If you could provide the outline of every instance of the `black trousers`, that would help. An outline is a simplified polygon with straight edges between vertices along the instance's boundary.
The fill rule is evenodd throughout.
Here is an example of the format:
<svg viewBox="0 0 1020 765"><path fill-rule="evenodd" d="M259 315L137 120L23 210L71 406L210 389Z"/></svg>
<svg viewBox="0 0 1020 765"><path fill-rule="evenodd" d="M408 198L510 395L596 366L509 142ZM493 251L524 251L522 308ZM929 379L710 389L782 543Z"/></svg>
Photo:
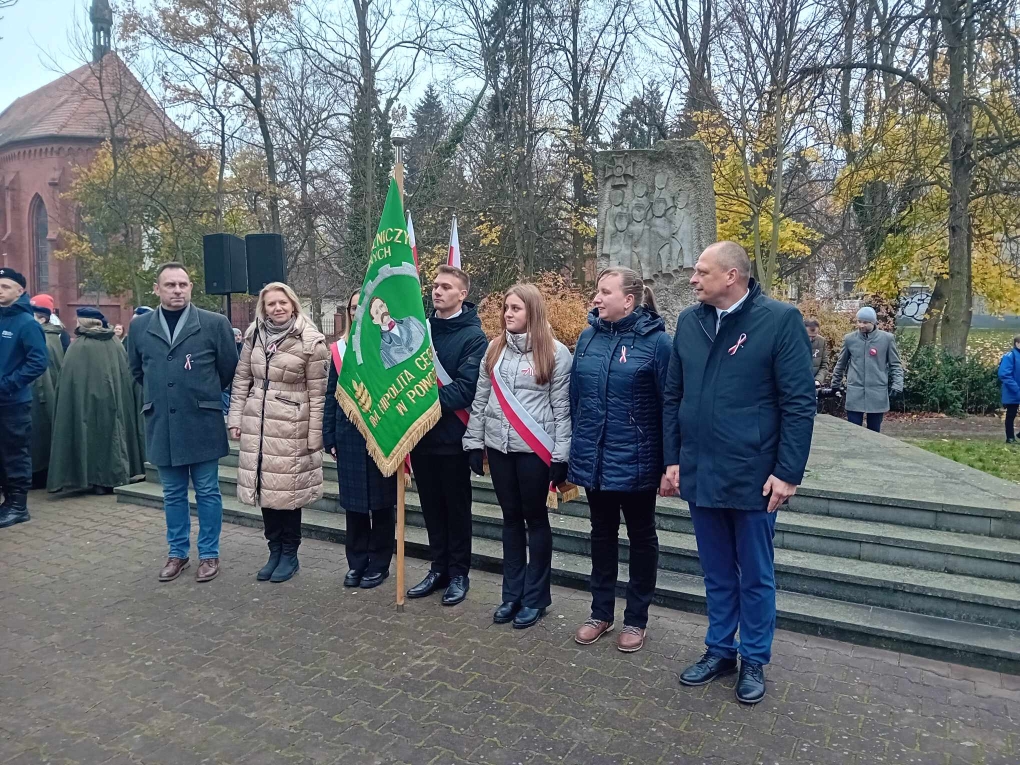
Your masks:
<svg viewBox="0 0 1020 765"><path fill-rule="evenodd" d="M1005 417L1005 432L1007 440L1013 440L1015 437L1015 431L1014 429L1015 421L1018 411L1018 404L1008 404L1004 406L1006 410Z"/></svg>
<svg viewBox="0 0 1020 765"><path fill-rule="evenodd" d="M30 490L32 481L31 446L31 433L32 427L31 408L30 404L0 405L0 491L5 497L16 494L26 493Z"/></svg>
<svg viewBox="0 0 1020 765"><path fill-rule="evenodd" d="M493 486L503 514L503 573L502 602L515 602L531 608L545 608L551 605L550 583L552 554L552 536L546 503L549 485L549 468L534 452L505 454L489 449L488 459Z"/></svg>
<svg viewBox="0 0 1020 765"><path fill-rule="evenodd" d="M626 523L629 544L629 564L630 576L626 592L625 625L644 629L647 625L648 609L653 597L657 578L658 542L655 524L656 491L630 492L612 492L589 489L587 495L591 519L592 573L590 583L592 598L592 616L597 620L613 622L615 615L615 594L618 575L619 529L621 512Z"/></svg>
<svg viewBox="0 0 1020 765"><path fill-rule="evenodd" d="M453 455L412 454L412 468L427 529L432 560L431 570L439 574L451 577L468 575L471 561L472 528L471 507L472 497L468 456L464 451Z"/></svg>
<svg viewBox="0 0 1020 765"><path fill-rule="evenodd" d="M300 508L293 510L279 510L268 508L262 508L265 530L265 536L271 546L275 543L281 544L286 551L291 546L295 551L301 543L301 528L302 512Z"/></svg>
<svg viewBox="0 0 1020 765"><path fill-rule="evenodd" d="M395 542L396 507L380 510L374 510L369 513L346 511L347 532L345 549L349 568L365 575L377 574L388 572Z"/></svg>
<svg viewBox="0 0 1020 765"><path fill-rule="evenodd" d="M859 426L864 425L866 419L868 429L876 432L880 432L882 423L884 418L884 413L867 413L851 411L846 411L848 421Z"/></svg>

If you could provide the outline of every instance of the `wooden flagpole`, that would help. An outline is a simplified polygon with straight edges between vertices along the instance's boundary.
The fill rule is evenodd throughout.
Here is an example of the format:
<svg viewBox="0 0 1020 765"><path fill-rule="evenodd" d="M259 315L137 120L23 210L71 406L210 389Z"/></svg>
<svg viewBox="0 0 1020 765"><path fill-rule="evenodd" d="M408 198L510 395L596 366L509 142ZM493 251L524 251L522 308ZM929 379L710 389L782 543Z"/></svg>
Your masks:
<svg viewBox="0 0 1020 765"><path fill-rule="evenodd" d="M396 548L396 608L398 612L403 612L405 607L405 517L405 461L401 460L396 473L397 487ZM391 140L395 150L395 164L393 173L398 189L402 205L404 201L404 171L402 157L402 149L406 141L403 137L393 136Z"/></svg>

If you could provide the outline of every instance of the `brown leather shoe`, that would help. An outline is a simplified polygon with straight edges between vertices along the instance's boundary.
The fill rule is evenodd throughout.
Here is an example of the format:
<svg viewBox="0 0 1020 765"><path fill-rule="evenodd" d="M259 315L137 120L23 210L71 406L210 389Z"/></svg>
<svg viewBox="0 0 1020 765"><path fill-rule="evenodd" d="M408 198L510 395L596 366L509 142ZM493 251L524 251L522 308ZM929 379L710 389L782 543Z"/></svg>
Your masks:
<svg viewBox="0 0 1020 765"><path fill-rule="evenodd" d="M218 575L219 567L219 563L218 558L201 559L196 577L196 581L201 583L210 581Z"/></svg>
<svg viewBox="0 0 1020 765"><path fill-rule="evenodd" d="M647 630L633 626L625 626L621 631L617 639L617 648L622 652L635 652L640 650L644 644Z"/></svg>
<svg viewBox="0 0 1020 765"><path fill-rule="evenodd" d="M595 643L602 635L612 631L613 625L611 622L601 621L592 617L579 627L575 634L575 640L578 644L585 645L589 645Z"/></svg>
<svg viewBox="0 0 1020 765"><path fill-rule="evenodd" d="M161 570L159 574L159 582L168 582L177 578L190 564L190 558L181 558L169 557L165 565Z"/></svg>

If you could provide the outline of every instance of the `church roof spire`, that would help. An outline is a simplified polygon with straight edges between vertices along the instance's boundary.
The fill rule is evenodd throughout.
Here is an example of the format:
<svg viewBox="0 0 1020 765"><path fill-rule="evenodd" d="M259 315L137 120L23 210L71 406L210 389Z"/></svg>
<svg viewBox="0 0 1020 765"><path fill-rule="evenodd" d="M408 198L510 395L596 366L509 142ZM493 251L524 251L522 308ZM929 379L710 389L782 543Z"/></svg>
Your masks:
<svg viewBox="0 0 1020 765"><path fill-rule="evenodd" d="M90 15L93 28L93 62L98 64L111 49L111 45L113 21L113 13L108 0L92 0Z"/></svg>

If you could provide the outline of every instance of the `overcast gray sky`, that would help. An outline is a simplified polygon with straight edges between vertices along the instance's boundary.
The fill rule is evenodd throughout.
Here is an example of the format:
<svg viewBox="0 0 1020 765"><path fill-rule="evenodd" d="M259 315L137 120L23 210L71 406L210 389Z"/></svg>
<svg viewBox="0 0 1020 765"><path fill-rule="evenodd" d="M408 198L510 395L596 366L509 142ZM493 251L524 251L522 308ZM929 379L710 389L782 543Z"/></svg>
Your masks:
<svg viewBox="0 0 1020 765"><path fill-rule="evenodd" d="M71 46L69 35L73 35L76 16L79 22L85 18L85 0L20 0L14 7L0 11L0 86L0 112L15 99L32 91L79 65L70 55Z"/></svg>

